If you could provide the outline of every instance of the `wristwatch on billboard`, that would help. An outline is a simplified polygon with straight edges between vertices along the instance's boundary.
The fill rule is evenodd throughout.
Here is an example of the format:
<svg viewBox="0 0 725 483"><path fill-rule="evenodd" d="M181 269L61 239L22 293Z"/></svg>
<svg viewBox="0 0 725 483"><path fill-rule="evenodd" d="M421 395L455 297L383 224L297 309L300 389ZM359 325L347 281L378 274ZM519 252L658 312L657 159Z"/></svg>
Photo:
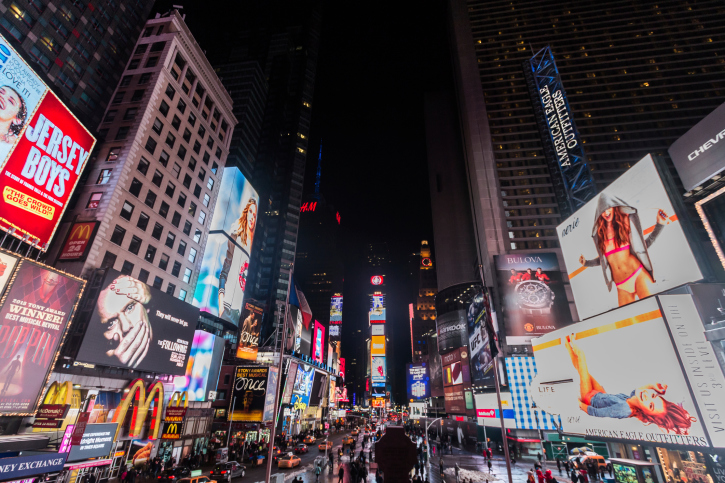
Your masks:
<svg viewBox="0 0 725 483"><path fill-rule="evenodd" d="M515 290L517 297L517 304L524 313L528 315L547 315L551 313L551 308L554 302L555 294L544 282L532 280L520 282L516 285Z"/></svg>

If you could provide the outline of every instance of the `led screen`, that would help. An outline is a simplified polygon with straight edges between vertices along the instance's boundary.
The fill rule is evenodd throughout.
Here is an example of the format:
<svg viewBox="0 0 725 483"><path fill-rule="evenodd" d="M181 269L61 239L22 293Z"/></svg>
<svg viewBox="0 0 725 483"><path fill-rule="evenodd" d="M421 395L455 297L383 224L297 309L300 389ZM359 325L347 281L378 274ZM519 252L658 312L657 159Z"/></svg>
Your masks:
<svg viewBox="0 0 725 483"><path fill-rule="evenodd" d="M178 376L174 378L174 391L182 392L187 390L189 401L206 401L210 390L216 390L224 348L224 339L204 331L196 330L194 334L193 344L187 364L185 376Z"/></svg>
<svg viewBox="0 0 725 483"><path fill-rule="evenodd" d="M419 363L407 364L406 381L406 385L407 395L409 400L418 400L430 397L430 384L427 363Z"/></svg>
<svg viewBox="0 0 725 483"><path fill-rule="evenodd" d="M229 414L232 421L258 422L262 422L264 413L267 390L267 385L269 373L269 367L263 366L238 366L236 369L236 375L233 392L235 397L230 398L231 402Z"/></svg>
<svg viewBox="0 0 725 483"><path fill-rule="evenodd" d="M372 356L385 356L385 336L380 336L374 335L376 336L372 336L371 351Z"/></svg>
<svg viewBox="0 0 725 483"><path fill-rule="evenodd" d="M323 325L319 323L316 319L314 322L314 331L313 350L311 355L314 360L322 365L324 362L324 335L325 329Z"/></svg>
<svg viewBox="0 0 725 483"><path fill-rule="evenodd" d="M489 385L494 383L492 348L492 342L489 337L489 328L497 325L490 319L495 318L488 290L483 290L470 299L467 315L469 342L471 378L474 385Z"/></svg>
<svg viewBox="0 0 725 483"><path fill-rule="evenodd" d="M652 157L648 155L633 166L598 195L558 226L557 231L579 317L584 319L691 281L700 280L702 276L679 221L658 173Z"/></svg>
<svg viewBox="0 0 725 483"><path fill-rule="evenodd" d="M305 408L309 403L313 382L314 374L315 372L313 367L304 364L298 365L292 392L291 403L292 404L297 407L304 405Z"/></svg>
<svg viewBox="0 0 725 483"><path fill-rule="evenodd" d="M259 199L258 194L238 169L232 166L225 169L211 224L198 281L192 303L203 311L238 325L241 313L248 271L250 255L257 222Z"/></svg>
<svg viewBox="0 0 725 483"><path fill-rule="evenodd" d="M256 361L258 350L259 335L262 323L262 318L264 311L264 307L258 304L250 302L245 302L241 316L242 324L239 341L236 354L236 358L248 360Z"/></svg>
<svg viewBox="0 0 725 483"><path fill-rule="evenodd" d="M469 340L467 326L467 310L456 310L440 315L436 319L436 323L438 339L438 350L443 354L458 348L468 345Z"/></svg>
<svg viewBox="0 0 725 483"><path fill-rule="evenodd" d="M15 228L14 236L21 238L28 236L28 242L45 251L53 236L95 144L95 139L0 34L0 106L3 122L0 128L0 191L2 195L0 202L0 230Z"/></svg>
<svg viewBox="0 0 725 483"><path fill-rule="evenodd" d="M371 296L371 307L369 315L369 319L371 323L384 323L386 319L386 312L384 300L384 295L380 294L375 294Z"/></svg>
<svg viewBox="0 0 725 483"><path fill-rule="evenodd" d="M188 355L191 349L199 313L197 308L131 277L114 270L108 270L77 357L79 361L174 375L185 375Z"/></svg>
<svg viewBox="0 0 725 483"><path fill-rule="evenodd" d="M373 356L371 359L372 370L372 374L371 376L374 383L386 383L386 368L385 357Z"/></svg>

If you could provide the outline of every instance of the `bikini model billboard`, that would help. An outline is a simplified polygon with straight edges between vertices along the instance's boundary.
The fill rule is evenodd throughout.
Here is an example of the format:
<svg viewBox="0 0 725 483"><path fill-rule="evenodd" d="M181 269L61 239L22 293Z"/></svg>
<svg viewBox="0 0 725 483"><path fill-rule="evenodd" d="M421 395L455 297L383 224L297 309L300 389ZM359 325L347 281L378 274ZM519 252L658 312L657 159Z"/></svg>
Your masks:
<svg viewBox="0 0 725 483"><path fill-rule="evenodd" d="M585 319L617 307L623 306L688 282L700 280L702 275L651 156L647 155L597 196L557 227L557 231L577 308L580 318Z"/></svg>
<svg viewBox="0 0 725 483"><path fill-rule="evenodd" d="M563 429L566 433L676 445L710 446L674 349L659 305L653 297L601 315L532 340L538 375L532 380L529 392L540 409L552 415L560 415Z"/></svg>

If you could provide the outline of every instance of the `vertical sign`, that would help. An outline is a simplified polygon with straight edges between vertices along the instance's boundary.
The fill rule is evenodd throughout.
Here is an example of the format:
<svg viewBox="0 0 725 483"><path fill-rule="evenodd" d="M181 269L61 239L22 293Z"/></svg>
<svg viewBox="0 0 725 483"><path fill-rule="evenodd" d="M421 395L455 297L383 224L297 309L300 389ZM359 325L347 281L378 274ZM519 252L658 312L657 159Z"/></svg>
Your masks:
<svg viewBox="0 0 725 483"><path fill-rule="evenodd" d="M65 241L62 248L58 259L63 261L82 260L86 258L99 223L100 222L78 222L73 224Z"/></svg>

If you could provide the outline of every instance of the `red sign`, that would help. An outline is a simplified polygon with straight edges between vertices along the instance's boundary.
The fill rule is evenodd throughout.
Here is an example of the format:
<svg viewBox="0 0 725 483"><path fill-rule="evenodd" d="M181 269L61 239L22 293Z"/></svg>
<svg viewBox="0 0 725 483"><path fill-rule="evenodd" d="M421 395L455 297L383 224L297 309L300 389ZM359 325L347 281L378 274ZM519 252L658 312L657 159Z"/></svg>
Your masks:
<svg viewBox="0 0 725 483"><path fill-rule="evenodd" d="M166 411L165 420L168 422L182 422L185 415L187 411L187 407L167 407Z"/></svg>
<svg viewBox="0 0 725 483"><path fill-rule="evenodd" d="M381 275L373 275L370 280L372 285L382 285L384 281L384 277Z"/></svg>
<svg viewBox="0 0 725 483"><path fill-rule="evenodd" d="M345 358L340 358L339 361L339 373L340 377L345 378Z"/></svg>
<svg viewBox="0 0 725 483"><path fill-rule="evenodd" d="M477 409L477 417L484 418L495 418L496 416L496 410L494 409Z"/></svg>
<svg viewBox="0 0 725 483"><path fill-rule="evenodd" d="M38 418L43 418L52 419L63 418L67 415L70 405L53 404L44 404L39 407L39 410L36 416Z"/></svg>
<svg viewBox="0 0 725 483"><path fill-rule="evenodd" d="M79 415L74 428L71 438L71 446L78 446L81 442L89 419L90 413L84 412Z"/></svg>
<svg viewBox="0 0 725 483"><path fill-rule="evenodd" d="M306 202L301 205L300 213L301 212L314 212L316 208L317 202Z"/></svg>
<svg viewBox="0 0 725 483"><path fill-rule="evenodd" d="M35 111L33 117L20 134L14 148L0 168L0 192L2 196L0 203L0 229L7 230L14 226L16 237L22 238L27 235L29 243L42 247L51 240L95 143L95 139L52 92L48 90Z"/></svg>
<svg viewBox="0 0 725 483"><path fill-rule="evenodd" d="M83 260L87 256L87 252L99 222L84 222L82 223L74 223L71 228L60 253L59 260Z"/></svg>

